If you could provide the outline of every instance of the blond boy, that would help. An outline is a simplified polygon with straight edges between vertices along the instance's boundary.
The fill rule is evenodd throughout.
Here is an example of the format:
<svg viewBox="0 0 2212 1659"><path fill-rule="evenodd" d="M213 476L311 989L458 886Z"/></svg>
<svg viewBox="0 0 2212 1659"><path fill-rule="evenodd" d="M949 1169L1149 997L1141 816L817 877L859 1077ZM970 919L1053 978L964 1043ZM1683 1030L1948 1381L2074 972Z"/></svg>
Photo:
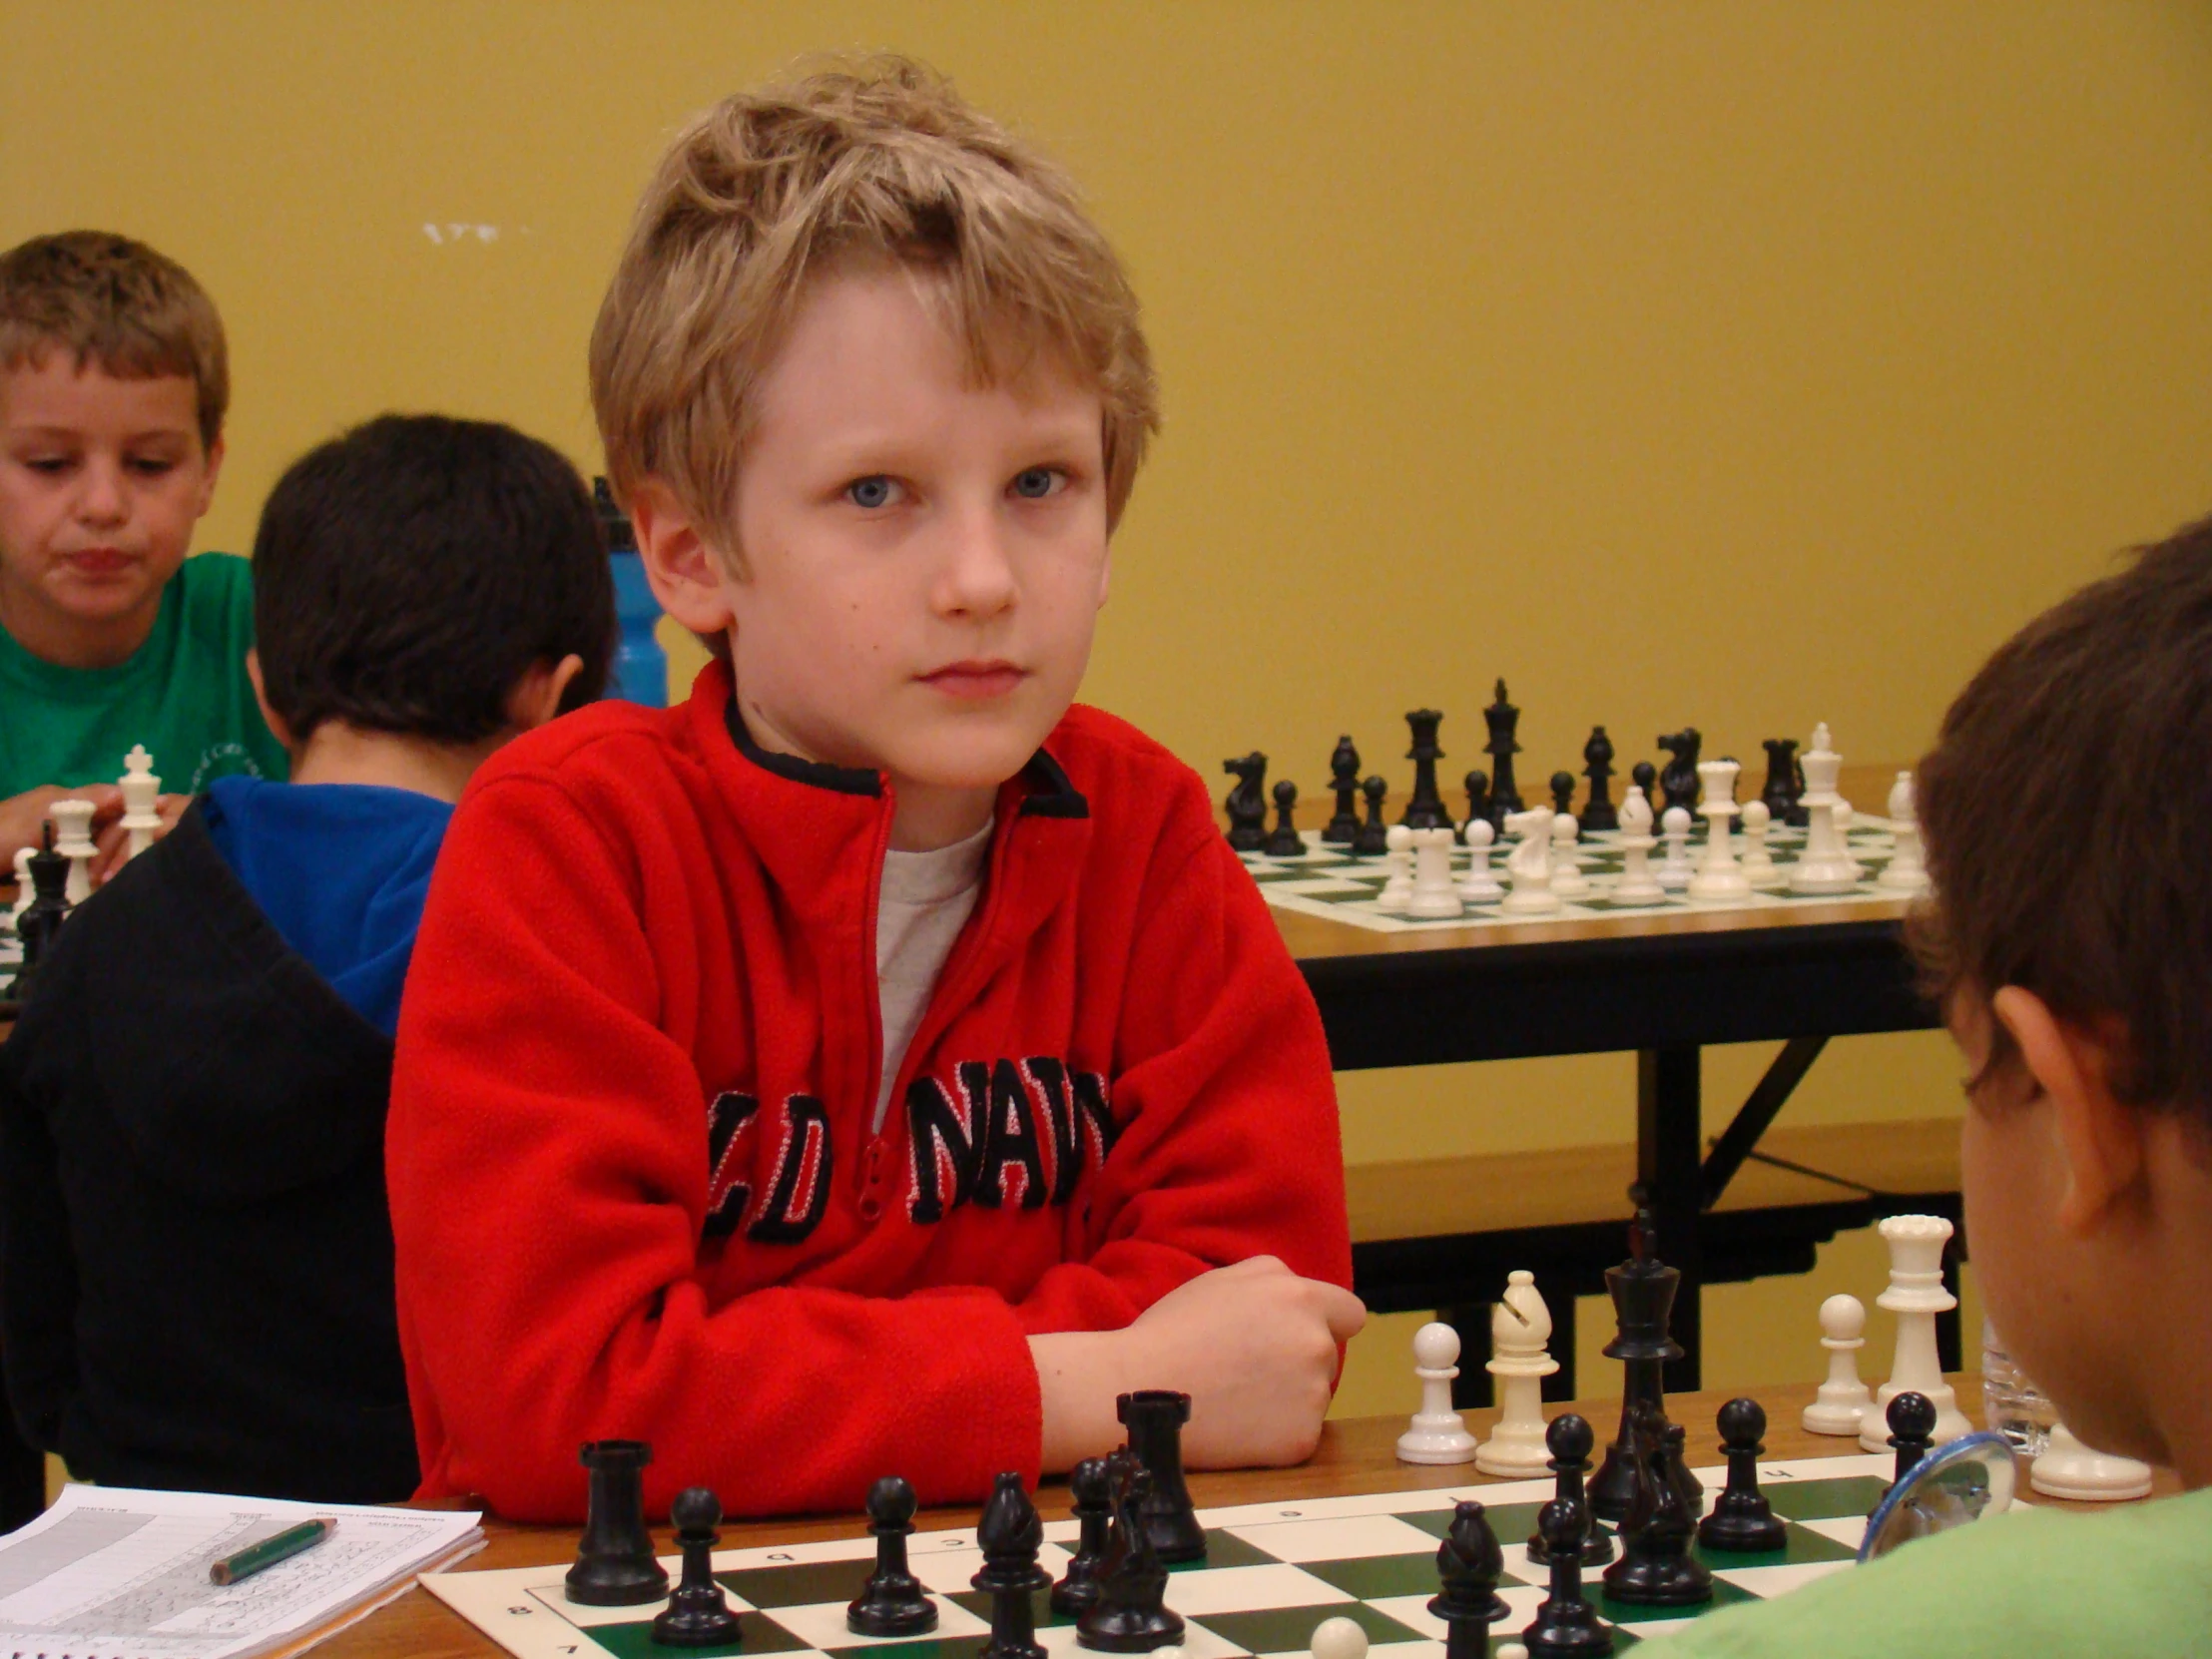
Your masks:
<svg viewBox="0 0 2212 1659"><path fill-rule="evenodd" d="M134 744L153 753L166 785L165 820L214 778L238 773L283 778L286 758L262 722L244 664L252 642L252 579L243 558L186 558L195 525L208 509L222 465L229 382L224 328L212 302L186 270L147 247L112 233L74 232L34 239L0 256L0 877L18 847L34 842L52 801L71 795L95 800L109 853L120 840L117 779Z"/></svg>
<svg viewBox="0 0 2212 1659"><path fill-rule="evenodd" d="M1119 1442L1116 1392L1156 1384L1195 1394L1187 1450L1196 1464L1293 1461L1315 1444L1343 1339L1356 1329L1332 1083L1316 1010L1193 773L1120 721L1072 703L1107 586L1108 542L1155 421L1152 378L1128 282L1063 178L923 70L892 60L729 100L682 134L647 192L593 338L593 385L610 464L662 604L725 651L678 710L595 710L517 745L480 774L445 842L402 1013L390 1146L400 1316L427 1493L480 1491L505 1513L575 1519L585 1499L577 1443L614 1434L653 1441L648 1506L704 1482L740 1512L857 1506L872 1479L903 1473L927 1502L980 1496L997 1470L1058 1469Z"/></svg>

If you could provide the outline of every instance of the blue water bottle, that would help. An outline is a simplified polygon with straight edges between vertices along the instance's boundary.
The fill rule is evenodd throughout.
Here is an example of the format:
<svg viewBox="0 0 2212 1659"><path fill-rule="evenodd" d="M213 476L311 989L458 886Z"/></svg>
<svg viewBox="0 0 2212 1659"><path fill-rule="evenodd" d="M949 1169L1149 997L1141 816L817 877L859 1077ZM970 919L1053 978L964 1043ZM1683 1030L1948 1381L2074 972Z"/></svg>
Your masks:
<svg viewBox="0 0 2212 1659"><path fill-rule="evenodd" d="M620 638L607 695L655 708L668 706L668 658L654 634L662 613L648 583L630 523L614 500L606 477L596 477L593 488L595 504L609 552Z"/></svg>

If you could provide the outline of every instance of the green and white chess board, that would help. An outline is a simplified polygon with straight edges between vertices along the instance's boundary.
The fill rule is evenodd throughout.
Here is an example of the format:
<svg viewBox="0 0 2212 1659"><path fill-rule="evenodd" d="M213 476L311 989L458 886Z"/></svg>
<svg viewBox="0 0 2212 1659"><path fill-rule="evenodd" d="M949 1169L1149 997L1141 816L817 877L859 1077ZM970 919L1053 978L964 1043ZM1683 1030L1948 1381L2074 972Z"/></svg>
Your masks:
<svg viewBox="0 0 2212 1659"><path fill-rule="evenodd" d="M1814 895L1791 892L1786 885L1764 888L1735 899L1693 899L1677 889L1659 899L1631 904L1611 897L1625 861L1618 831L1585 833L1575 845L1577 861L1592 890L1581 898L1562 898L1559 909L1535 916L1504 913L1499 900L1467 902L1459 919L1417 919L1383 910L1377 901L1389 872L1383 855L1354 858L1347 847L1323 844L1318 831L1303 831L1306 853L1295 859L1248 852L1240 855L1271 905L1380 932L1414 932L1678 911L1741 911L1807 904L1894 904L1909 894L1877 884L1896 847L1892 826L1886 820L1856 815L1844 838L1865 874L1849 892ZM1776 826L1768 833L1766 847L1784 879L1804 846L1807 830ZM1513 884L1505 863L1515 843L1509 838L1487 849L1491 872L1502 889ZM1455 843L1451 851L1454 879L1464 874L1474 853ZM1703 823L1693 832L1690 853L1693 863L1704 856ZM1665 851L1663 842L1650 853L1650 866L1656 871ZM1739 830L1733 838L1740 863L1745 839Z"/></svg>
<svg viewBox="0 0 2212 1659"><path fill-rule="evenodd" d="M1166 1603L1187 1620L1184 1659L1305 1658L1318 1623L1339 1615L1357 1620L1368 1631L1373 1659L1443 1659L1445 1625L1425 1609L1439 1588L1435 1558L1459 1497L1479 1498L1506 1553L1500 1593L1511 1615L1490 1630L1492 1649L1525 1629L1546 1594L1548 1570L1529 1561L1524 1544L1553 1485L1548 1478L1441 1490L1291 1500L1201 1511L1209 1555L1171 1572ZM718 1551L713 1566L741 1620L741 1643L691 1653L822 1659L867 1653L867 1659L977 1659L988 1635L989 1597L969 1587L983 1561L972 1530L915 1534L909 1541L910 1568L938 1602L940 1627L921 1638L871 1639L847 1632L844 1611L873 1567L873 1540L867 1537ZM1585 1589L1624 1647L1663 1636L1713 1608L1780 1595L1853 1562L1867 1516L1884 1491L1895 1459L1884 1454L1762 1462L1761 1486L1788 1526L1785 1548L1753 1556L1699 1552L1717 1579L1714 1601L1698 1608L1664 1609L1619 1605L1603 1595L1599 1568L1585 1573ZM568 1603L563 1590L564 1566L436 1573L421 1579L428 1590L519 1659L629 1659L680 1652L653 1644L649 1627L663 1604L597 1609ZM1054 1659L1083 1656L1072 1621L1052 1614L1043 1591L1036 1595L1038 1641ZM1056 1577L1064 1573L1077 1523L1049 1522L1040 1564ZM1724 1469L1695 1471L1709 1491L1725 1483ZM666 1560L674 1582L681 1563Z"/></svg>

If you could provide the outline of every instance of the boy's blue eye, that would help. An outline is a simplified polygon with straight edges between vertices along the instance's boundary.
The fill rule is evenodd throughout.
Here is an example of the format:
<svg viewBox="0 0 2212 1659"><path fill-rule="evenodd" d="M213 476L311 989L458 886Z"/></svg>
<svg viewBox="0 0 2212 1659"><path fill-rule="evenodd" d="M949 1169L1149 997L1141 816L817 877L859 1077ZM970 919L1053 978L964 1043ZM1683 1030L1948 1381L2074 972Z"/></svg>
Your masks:
<svg viewBox="0 0 2212 1659"><path fill-rule="evenodd" d="M1048 467L1031 467L1017 474L1013 482L1013 490L1018 496L1028 499L1040 499L1052 495L1062 475L1056 469Z"/></svg>
<svg viewBox="0 0 2212 1659"><path fill-rule="evenodd" d="M893 487L890 479L881 475L872 475L854 481L846 487L846 495L856 505L864 509L878 509L890 501Z"/></svg>

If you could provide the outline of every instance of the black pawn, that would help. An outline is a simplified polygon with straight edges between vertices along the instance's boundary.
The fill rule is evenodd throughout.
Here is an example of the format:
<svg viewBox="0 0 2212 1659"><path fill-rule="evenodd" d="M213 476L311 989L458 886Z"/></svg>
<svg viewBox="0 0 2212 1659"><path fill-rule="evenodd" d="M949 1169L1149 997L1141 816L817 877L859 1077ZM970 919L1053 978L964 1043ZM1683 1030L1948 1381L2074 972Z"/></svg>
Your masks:
<svg viewBox="0 0 2212 1659"><path fill-rule="evenodd" d="M1685 728L1682 732L1657 738L1657 746L1669 753L1672 759L1660 776L1660 787L1664 796L1664 804L1654 802L1655 817L1676 806L1695 812L1701 782L1696 769L1700 758L1702 739L1697 728Z"/></svg>
<svg viewBox="0 0 2212 1659"><path fill-rule="evenodd" d="M1772 739L1762 741L1768 760L1767 778L1760 798L1770 813L1771 822L1776 826L1797 823L1799 788L1796 759L1797 741L1788 739Z"/></svg>
<svg viewBox="0 0 2212 1659"><path fill-rule="evenodd" d="M909 1569L906 1539L912 1533L916 1499L909 1482L895 1475L879 1478L870 1489L866 1501L871 1533L876 1541L876 1565L858 1597L847 1606L846 1625L855 1634L880 1638L914 1636L936 1628L939 1613Z"/></svg>
<svg viewBox="0 0 2212 1659"><path fill-rule="evenodd" d="M1756 1400L1739 1397L1721 1406L1717 1423L1728 1465L1728 1482L1697 1531L1700 1544L1708 1550L1740 1553L1775 1552L1786 1547L1787 1529L1759 1487L1757 1462L1762 1452L1767 1415Z"/></svg>
<svg viewBox="0 0 2212 1659"><path fill-rule="evenodd" d="M1438 745L1437 734L1443 715L1436 710L1409 711L1405 716L1412 738L1406 757L1416 763L1412 793L1400 822L1412 829L1452 828L1451 819L1439 792L1436 776L1436 763L1445 754Z"/></svg>
<svg viewBox="0 0 2212 1659"><path fill-rule="evenodd" d="M1265 781L1268 758L1260 752L1224 761L1224 772L1240 780L1224 799L1224 811L1229 820L1228 840L1233 849L1242 852L1261 851L1267 838Z"/></svg>
<svg viewBox="0 0 2212 1659"><path fill-rule="evenodd" d="M1489 813L1489 781L1487 773L1477 770L1466 773L1463 783L1468 805L1468 816L1457 831L1455 838L1462 844L1466 844L1466 830L1478 820L1487 820Z"/></svg>
<svg viewBox="0 0 2212 1659"><path fill-rule="evenodd" d="M1937 1415L1935 1405L1925 1394L1906 1389L1893 1397L1886 1410L1886 1420L1891 1431L1887 1441L1895 1448L1894 1481L1902 1482L1933 1447Z"/></svg>
<svg viewBox="0 0 2212 1659"><path fill-rule="evenodd" d="M1578 1565L1601 1566L1613 1559L1612 1537L1594 1523L1583 1486L1594 1444L1594 1432L1588 1421L1576 1413L1564 1412L1552 1419L1545 1432L1550 1466L1555 1474L1555 1501L1571 1501L1584 1524L1578 1548ZM1549 1542L1543 1529L1543 1515L1539 1513L1537 1529L1526 1545L1531 1559L1539 1565L1549 1562Z"/></svg>
<svg viewBox="0 0 2212 1659"><path fill-rule="evenodd" d="M1571 773L1564 771L1554 772L1549 779L1549 788L1552 796L1554 813L1563 816L1572 815L1572 801L1575 789L1575 779Z"/></svg>
<svg viewBox="0 0 2212 1659"><path fill-rule="evenodd" d="M1532 1659L1544 1659L1548 1656L1572 1656L1576 1659L1598 1659L1613 1652L1612 1635L1582 1591L1582 1560L1575 1543L1594 1529L1586 1508L1579 1498L1560 1496L1548 1501L1539 1512L1537 1537L1546 1540L1550 1576L1549 1593L1520 1639Z"/></svg>
<svg viewBox="0 0 2212 1659"><path fill-rule="evenodd" d="M1427 1611L1447 1624L1446 1659L1486 1659L1488 1626L1506 1617L1510 1610L1495 1590L1504 1570L1502 1551L1479 1500L1460 1500L1436 1556L1441 1592L1427 1603Z"/></svg>
<svg viewBox="0 0 2212 1659"><path fill-rule="evenodd" d="M1619 828L1617 811L1610 798L1609 783L1614 774L1612 763L1615 752L1603 726L1594 726L1583 752L1585 767L1583 776L1589 780L1590 790L1580 822L1582 829L1589 831L1613 830Z"/></svg>
<svg viewBox="0 0 2212 1659"><path fill-rule="evenodd" d="M683 1559L681 1579L667 1606L654 1620L650 1629L653 1642L663 1646L692 1647L735 1645L740 1641L740 1620L728 1607L723 1588L714 1576L711 1557L722 1512L717 1495L707 1487L690 1487L678 1495L671 1506L671 1518L676 1526Z"/></svg>
<svg viewBox="0 0 2212 1659"><path fill-rule="evenodd" d="M639 1440L602 1440L583 1444L579 1458L588 1471L587 1514L576 1561L564 1579L567 1596L570 1601L591 1606L629 1606L658 1600L668 1592L667 1571L656 1560L653 1542L644 1519L643 1470L652 1460L651 1446Z"/></svg>
<svg viewBox="0 0 2212 1659"><path fill-rule="evenodd" d="M1050 1578L1037 1563L1043 1536L1042 1523L1018 1473L1000 1473L978 1524L977 1541L984 1557L984 1567L971 1578L971 1587L992 1597L990 1635L980 1659L1045 1659L1044 1649L1035 1639L1033 1591L1049 1586Z"/></svg>
<svg viewBox="0 0 2212 1659"><path fill-rule="evenodd" d="M1631 768L1631 783L1643 796L1654 815L1654 832L1656 831L1658 817L1662 809L1656 790L1657 770L1650 762L1638 762Z"/></svg>
<svg viewBox="0 0 2212 1659"><path fill-rule="evenodd" d="M1093 1457L1078 1462L1071 1473L1072 1512L1079 1524L1079 1536L1065 1576L1053 1588L1050 1605L1053 1612L1065 1616L1077 1616L1094 1604L1099 1596L1098 1576L1108 1554L1112 1507L1112 1487L1107 1459Z"/></svg>
<svg viewBox="0 0 2212 1659"><path fill-rule="evenodd" d="M1492 757L1492 784L1489 815L1494 829L1502 833L1505 816L1523 811L1523 805L1515 783L1512 756L1521 750L1516 738L1517 724L1521 711L1508 702L1505 683L1500 677L1495 686L1495 702L1483 711L1489 735L1484 751Z"/></svg>
<svg viewBox="0 0 2212 1659"><path fill-rule="evenodd" d="M69 865L67 857L55 850L55 829L50 819L43 827L41 847L28 859L33 897L15 923L22 954L21 964L7 994L20 1003L29 999L37 970L69 912L66 890Z"/></svg>
<svg viewBox="0 0 2212 1659"><path fill-rule="evenodd" d="M1275 783L1272 791L1277 814L1277 825L1265 841L1263 851L1270 857L1298 857L1307 850L1292 818L1299 794L1296 784L1288 779Z"/></svg>
<svg viewBox="0 0 2212 1659"><path fill-rule="evenodd" d="M1164 1389L1142 1389L1117 1396L1117 1416L1126 1428L1128 1450L1150 1476L1149 1489L1139 1508L1152 1547L1164 1563L1175 1564L1205 1559L1207 1541L1185 1481L1180 1448L1180 1432L1190 1418L1191 1398L1187 1393Z"/></svg>
<svg viewBox="0 0 2212 1659"><path fill-rule="evenodd" d="M1185 1630L1184 1620L1163 1605L1169 1572L1150 1542L1140 1509L1151 1489L1151 1474L1126 1451L1108 1460L1116 1496L1107 1563L1099 1575L1099 1597L1078 1619L1078 1645L1103 1652L1139 1653L1180 1642Z"/></svg>
<svg viewBox="0 0 2212 1659"><path fill-rule="evenodd" d="M1359 786L1361 758L1349 734L1341 737L1331 759L1332 786L1335 796L1335 811L1321 837L1326 844L1343 845L1352 842L1359 826L1356 807Z"/></svg>
<svg viewBox="0 0 2212 1659"><path fill-rule="evenodd" d="M1681 1606L1705 1602L1714 1595L1711 1572L1689 1552L1696 1525L1671 1474L1664 1419L1647 1409L1638 1413L1636 1444L1639 1476L1635 1501L1622 1527L1622 1555L1604 1574L1605 1591L1615 1600L1630 1605Z"/></svg>
<svg viewBox="0 0 2212 1659"><path fill-rule="evenodd" d="M1387 782L1379 775L1370 775L1360 787L1366 804L1367 817L1355 835L1352 850L1355 856L1380 855L1387 851L1387 828L1382 821L1384 799L1387 792Z"/></svg>

